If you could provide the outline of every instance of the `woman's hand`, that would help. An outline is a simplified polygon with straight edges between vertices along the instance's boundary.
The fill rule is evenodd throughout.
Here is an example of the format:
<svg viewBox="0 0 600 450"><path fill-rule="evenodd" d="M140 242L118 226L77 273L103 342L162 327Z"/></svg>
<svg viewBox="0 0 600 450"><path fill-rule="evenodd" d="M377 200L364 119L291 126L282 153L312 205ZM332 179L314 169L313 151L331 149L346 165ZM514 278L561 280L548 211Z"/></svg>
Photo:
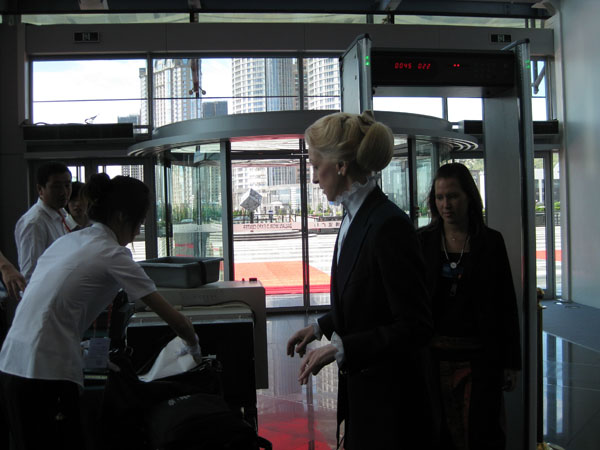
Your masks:
<svg viewBox="0 0 600 450"><path fill-rule="evenodd" d="M301 384L306 384L310 374L317 375L321 369L323 367L329 364L335 360L335 356L338 350L334 345L329 344L308 352L302 361L302 363L298 379Z"/></svg>
<svg viewBox="0 0 600 450"><path fill-rule="evenodd" d="M316 339L314 332L313 326L310 325L298 331L288 340L287 345L287 353L290 357L294 357L294 350L299 356L303 357L306 351L306 346L311 342Z"/></svg>
<svg viewBox="0 0 600 450"><path fill-rule="evenodd" d="M514 391L517 385L518 375L519 371L512 369L504 369L504 383L502 387L504 391L510 392Z"/></svg>
<svg viewBox="0 0 600 450"><path fill-rule="evenodd" d="M17 300L21 298L20 292L25 291L26 282L24 278L15 268L13 265L7 262L7 263L1 266L0 268L3 280L9 295L13 298Z"/></svg>
<svg viewBox="0 0 600 450"><path fill-rule="evenodd" d="M190 354L193 358L196 363L199 364L201 363L203 359L198 337L195 333L195 339L193 343L188 342L184 341L186 345L180 350L180 355Z"/></svg>

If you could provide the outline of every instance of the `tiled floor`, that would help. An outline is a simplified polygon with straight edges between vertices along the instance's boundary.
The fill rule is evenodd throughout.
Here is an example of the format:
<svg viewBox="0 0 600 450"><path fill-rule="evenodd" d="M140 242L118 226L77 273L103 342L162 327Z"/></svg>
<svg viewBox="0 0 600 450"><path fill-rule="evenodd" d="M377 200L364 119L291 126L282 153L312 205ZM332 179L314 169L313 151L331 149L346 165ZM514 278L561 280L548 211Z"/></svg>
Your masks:
<svg viewBox="0 0 600 450"><path fill-rule="evenodd" d="M600 353L579 345L574 344L554 335L544 333L543 339L544 345L544 436L547 443L558 445L566 450L600 450Z"/></svg>
<svg viewBox="0 0 600 450"><path fill-rule="evenodd" d="M328 366L306 386L300 386L297 381L300 359L286 356L286 342L293 332L309 323L311 317L300 315L278 315L268 317L269 389L258 390L259 433L272 441L275 450L335 449L337 374L335 364ZM600 450L600 353L582 347L550 334L544 332L544 430L545 442L558 445L566 450Z"/></svg>

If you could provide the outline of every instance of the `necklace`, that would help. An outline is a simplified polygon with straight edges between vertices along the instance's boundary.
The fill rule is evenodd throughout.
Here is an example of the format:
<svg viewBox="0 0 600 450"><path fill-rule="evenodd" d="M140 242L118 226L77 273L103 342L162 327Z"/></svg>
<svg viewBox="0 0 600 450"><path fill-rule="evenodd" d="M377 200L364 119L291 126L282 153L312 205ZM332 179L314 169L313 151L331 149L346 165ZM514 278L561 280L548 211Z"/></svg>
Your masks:
<svg viewBox="0 0 600 450"><path fill-rule="evenodd" d="M449 258L446 246L445 234L443 232L442 235L442 240L443 248L445 255L446 258L450 265L451 269L456 269L458 265L459 265L461 261L468 241L469 241L470 237L468 234L463 244L459 258L456 262L452 261L452 263Z"/></svg>

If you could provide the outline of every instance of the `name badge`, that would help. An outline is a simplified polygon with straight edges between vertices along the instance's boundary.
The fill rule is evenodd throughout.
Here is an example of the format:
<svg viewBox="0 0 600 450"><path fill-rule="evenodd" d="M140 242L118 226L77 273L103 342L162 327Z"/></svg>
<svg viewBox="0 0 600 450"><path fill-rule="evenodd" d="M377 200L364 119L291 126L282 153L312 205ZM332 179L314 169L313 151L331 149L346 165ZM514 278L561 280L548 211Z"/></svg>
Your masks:
<svg viewBox="0 0 600 450"><path fill-rule="evenodd" d="M110 342L110 338L106 337L101 337L99 338L91 338L89 341L89 346L84 357L84 368L93 370L102 369L106 369L108 365Z"/></svg>

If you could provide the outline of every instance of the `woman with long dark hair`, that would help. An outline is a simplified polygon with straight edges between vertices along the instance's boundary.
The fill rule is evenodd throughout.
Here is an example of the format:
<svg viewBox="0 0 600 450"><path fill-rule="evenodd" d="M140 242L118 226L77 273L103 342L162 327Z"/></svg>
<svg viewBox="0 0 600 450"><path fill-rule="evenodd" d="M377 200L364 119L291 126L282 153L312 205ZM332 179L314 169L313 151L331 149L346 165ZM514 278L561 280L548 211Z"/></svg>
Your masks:
<svg viewBox="0 0 600 450"><path fill-rule="evenodd" d="M521 367L520 333L516 297L506 249L501 234L485 225L481 198L473 178L467 167L457 162L441 166L435 175L429 196L431 223L418 231L427 264L427 283L433 298L434 337L432 343L432 353L443 413L442 428L442 448L458 450L503 450L506 444L504 426L503 391L511 391L516 387L517 374Z"/></svg>
<svg viewBox="0 0 600 450"><path fill-rule="evenodd" d="M16 311L15 317L0 353L0 377L2 402L17 449L59 448L80 450L83 446L79 418L79 391L83 384L83 361L80 341L97 316L111 303L120 289L124 289L131 300L140 299L161 317L188 344L184 349L198 359L200 351L193 326L184 316L171 307L157 291L155 285L133 259L130 251L125 247L139 232L149 206L149 189L143 182L129 177L118 176L112 179L103 173L91 177L82 192L88 205L88 214L94 225L58 238L41 256Z"/></svg>

